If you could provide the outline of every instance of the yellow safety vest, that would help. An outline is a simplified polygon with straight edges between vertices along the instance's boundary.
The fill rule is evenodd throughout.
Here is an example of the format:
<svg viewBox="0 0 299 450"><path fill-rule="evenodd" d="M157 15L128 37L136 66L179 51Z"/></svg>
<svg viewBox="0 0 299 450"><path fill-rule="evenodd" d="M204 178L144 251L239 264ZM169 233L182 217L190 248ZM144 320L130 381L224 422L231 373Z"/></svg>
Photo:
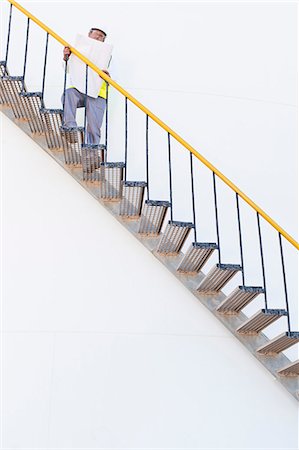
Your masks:
<svg viewBox="0 0 299 450"><path fill-rule="evenodd" d="M98 96L103 98L106 99L107 99L107 85L105 81L103 81L99 92ZM70 86L70 88L75 88L75 86Z"/></svg>
<svg viewBox="0 0 299 450"><path fill-rule="evenodd" d="M105 99L107 99L107 84L104 80L103 82L100 89L99 96Z"/></svg>

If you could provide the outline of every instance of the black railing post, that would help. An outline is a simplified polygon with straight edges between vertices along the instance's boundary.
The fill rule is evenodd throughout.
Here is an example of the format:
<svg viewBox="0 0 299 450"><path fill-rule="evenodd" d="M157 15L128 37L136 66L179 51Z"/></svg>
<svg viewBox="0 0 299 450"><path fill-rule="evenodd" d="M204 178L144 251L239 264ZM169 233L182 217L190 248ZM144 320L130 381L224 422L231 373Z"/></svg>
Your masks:
<svg viewBox="0 0 299 450"><path fill-rule="evenodd" d="M173 221L173 208L172 189L172 177L171 158L171 147L170 138L170 134L168 131L168 151L169 169L169 179L170 197L170 211L171 221Z"/></svg>
<svg viewBox="0 0 299 450"><path fill-rule="evenodd" d="M69 58L67 54L65 57L65 62L64 79L63 97L63 125L65 124L64 121L65 101L66 99L66 84L67 78L68 64L68 60Z"/></svg>
<svg viewBox="0 0 299 450"><path fill-rule="evenodd" d="M43 73L42 86L42 103L44 98L45 83L46 71L47 59L48 49L49 33L47 33L46 38L45 54L44 61Z"/></svg>
<svg viewBox="0 0 299 450"><path fill-rule="evenodd" d="M84 109L84 145L88 144L87 143L87 107L88 89L88 66L86 63L86 72L85 87Z"/></svg>
<svg viewBox="0 0 299 450"><path fill-rule="evenodd" d="M215 217L216 226L217 242L218 252L218 256L219 264L221 264L221 258L220 239L219 226L218 209L217 200L216 183L216 179L214 171L213 173L213 181L214 199Z"/></svg>
<svg viewBox="0 0 299 450"><path fill-rule="evenodd" d="M14 5L10 4L10 8L9 19L8 25L7 42L6 49L5 64L7 68L8 55L9 51L10 36L11 30L11 28L12 12L12 8L13 6Z"/></svg>
<svg viewBox="0 0 299 450"><path fill-rule="evenodd" d="M236 194L236 201L237 211L238 225L239 237L240 255L241 261L242 279L242 283L244 287L245 285L245 278L244 267L243 248L242 237L241 222L240 213L239 200L239 196L237 192Z"/></svg>
<svg viewBox="0 0 299 450"><path fill-rule="evenodd" d="M193 217L194 231L194 240L195 244L197 242L196 217L195 204L194 185L193 165L193 156L191 151L190 153L190 166L191 180L191 184L192 202Z"/></svg>
<svg viewBox="0 0 299 450"><path fill-rule="evenodd" d="M105 162L107 162L108 142L108 106L109 88L109 84L110 83L106 82L106 115L105 132Z"/></svg>
<svg viewBox="0 0 299 450"><path fill-rule="evenodd" d="M259 214L257 211L257 220L258 228L259 240L260 250L261 262L262 270L263 282L264 294L265 304L265 308L268 309L267 294L266 286L266 282L265 269L263 252L262 239Z"/></svg>
<svg viewBox="0 0 299 450"><path fill-rule="evenodd" d="M126 96L125 99L125 158L124 177L124 181L127 181L127 162L128 144L128 100Z"/></svg>
<svg viewBox="0 0 299 450"><path fill-rule="evenodd" d="M284 288L285 294L285 299L287 315L288 327L288 331L291 332L290 318L289 307L288 296L286 278L285 267L283 251L281 235L282 234L278 233L279 239L280 250L281 258L282 269L283 277Z"/></svg>
<svg viewBox="0 0 299 450"><path fill-rule="evenodd" d="M25 49L24 60L23 73L22 88L22 92L24 92L25 88L25 77L27 62L28 45L29 37L29 32L30 22L30 18L28 18L27 21L27 27L26 36Z"/></svg>
<svg viewBox="0 0 299 450"><path fill-rule="evenodd" d="M149 137L148 133L149 129L149 118L147 114L146 115L146 173L147 191L147 200L149 200Z"/></svg>

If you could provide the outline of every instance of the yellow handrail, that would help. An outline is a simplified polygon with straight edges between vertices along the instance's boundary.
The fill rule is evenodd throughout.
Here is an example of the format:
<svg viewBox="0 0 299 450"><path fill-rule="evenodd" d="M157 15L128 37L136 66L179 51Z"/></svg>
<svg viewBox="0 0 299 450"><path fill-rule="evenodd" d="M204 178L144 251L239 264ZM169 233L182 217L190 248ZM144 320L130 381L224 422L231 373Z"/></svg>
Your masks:
<svg viewBox="0 0 299 450"><path fill-rule="evenodd" d="M64 46L70 47L71 51L86 64L97 73L106 81L118 91L127 98L167 132L202 162L206 166L212 171L226 184L234 191L261 216L295 247L299 250L299 245L297 241L284 230L268 215L234 184L205 158L199 153L188 143L162 121L129 93L103 72L84 56L48 27L14 0L8 0L9 2L59 42Z"/></svg>

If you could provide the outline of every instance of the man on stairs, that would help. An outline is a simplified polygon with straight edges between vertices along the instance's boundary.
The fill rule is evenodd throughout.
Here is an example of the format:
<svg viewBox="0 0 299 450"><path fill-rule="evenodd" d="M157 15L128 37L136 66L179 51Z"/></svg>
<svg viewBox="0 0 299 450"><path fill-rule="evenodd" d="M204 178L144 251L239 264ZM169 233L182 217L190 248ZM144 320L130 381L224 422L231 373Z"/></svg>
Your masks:
<svg viewBox="0 0 299 450"><path fill-rule="evenodd" d="M107 95L107 85L105 81L103 81L97 98L87 96L86 101L87 135L87 144L100 144L101 128L106 107ZM77 127L76 118L76 109L85 106L85 100L86 94L79 92L74 86L69 86L65 91L65 100L63 94L62 101L64 108L63 126L68 128L71 127ZM91 28L87 37L103 42L105 41L106 35L104 31L97 28ZM70 47L64 47L63 56L64 61L67 61L71 53ZM107 70L103 70L103 72L110 76L109 72Z"/></svg>

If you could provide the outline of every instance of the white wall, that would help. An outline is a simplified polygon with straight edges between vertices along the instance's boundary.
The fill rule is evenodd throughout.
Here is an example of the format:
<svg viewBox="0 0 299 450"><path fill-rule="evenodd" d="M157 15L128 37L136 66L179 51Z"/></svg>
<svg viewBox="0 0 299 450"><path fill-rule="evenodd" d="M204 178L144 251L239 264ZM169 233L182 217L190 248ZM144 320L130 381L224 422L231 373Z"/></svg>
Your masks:
<svg viewBox="0 0 299 450"><path fill-rule="evenodd" d="M70 2L48 2L24 1L24 6L69 42L74 42L76 33L87 33L91 26L99 26L108 31L108 41L114 44L112 76L179 133L241 188L293 235L297 234L297 148L296 125L297 83L296 6L294 2L124 2ZM46 92L47 107L59 107L63 80L60 62L62 47L50 39ZM28 57L27 82L31 89L40 90L45 35L33 24ZM13 74L22 73L26 22L21 14L16 10L13 20L19 31L12 31L9 65ZM118 132L111 132L111 156L123 156L123 118L121 114L122 97L112 91L114 106L111 111L111 121ZM136 132L139 116L130 121L129 138L138 143L137 149L144 157L144 134ZM155 135L152 139L152 148L157 143L159 156L166 159L166 144ZM3 31L7 25L8 3L1 3ZM6 40L1 39L3 57ZM144 127L144 119L141 113L140 122Z"/></svg>
<svg viewBox="0 0 299 450"><path fill-rule="evenodd" d="M113 77L179 133L230 178L292 235L297 234L297 161L296 4L288 2L149 3L121 2L22 2L22 4L71 43L77 32L86 33L91 25L107 29L109 41L115 45L112 70ZM29 418L17 444L32 447L32 423L39 417L36 446L76 446L81 435L80 446L94 445L84 438L101 435L101 445L112 444L110 430L121 430L121 418L97 431L93 421L109 408L104 392L92 381L91 386L103 400L103 407L80 400L80 409L66 410L73 386L65 387L71 370L82 370L83 354L90 343L95 350L88 353L85 372L73 382L82 390L94 361L94 352L100 352L95 335L82 334L80 354L76 354L74 340L63 331L82 330L96 329L100 317L110 317L105 328L100 322L100 332L128 332L142 323L141 331L150 325L159 328L161 333L168 332L169 314L189 314L177 303L175 308L161 311L159 304L152 311L152 297L139 299L151 319L127 316L120 321L102 305L99 314L94 314L96 303L87 301L87 309L82 310L83 286L65 283L74 272L78 280L79 259L85 261L82 279L89 280L92 287L97 276L86 262L90 260L101 266L100 252L102 244L95 229L104 219L93 201L56 168L50 178L49 159L28 147L29 154L19 154L20 148L28 148L23 141L16 141L11 158L25 157L25 161L7 160L9 174L12 169L10 189L6 191L12 209L7 217L7 228L14 232L9 241L16 240L19 245L7 247L11 255L6 265L9 281L15 272L23 276L18 285L8 287L7 315L5 321L15 333L7 333L7 358L12 358L15 350L17 365L24 354L24 377L13 376L5 409L14 415L19 398ZM245 425L227 437L224 430L211 440L209 427L198 434L197 405L203 401L192 392L178 393L180 407L187 405L195 414L185 416L171 407L174 391L164 384L172 375L172 367L178 370L179 361L163 362L165 356L158 353L157 359L163 368L158 391L162 399L156 428L141 432L142 437L152 434L158 441L146 440L148 446L222 446L218 439L225 435L225 447L241 447ZM255 432L245 439L247 447L295 446L295 406L284 391L279 398L267 390L259 415L252 418ZM240 386L251 358L229 334L229 353L237 351L236 355L223 362L229 374L211 404L206 397L203 405L221 417L229 393L223 391L230 378L239 390L232 404L232 412L238 398L257 396L247 384L244 392ZM129 178L144 179L144 117L130 107L129 124ZM157 174L151 185L153 197L168 198L166 175L167 152L165 136L150 124L151 167ZM270 307L284 307L281 271L277 254L277 236L264 226ZM198 166L196 184L199 198L198 209L200 240L216 240L212 221L210 174ZM224 262L239 262L232 198L220 190ZM50 40L46 98L47 107L59 107L63 80L60 60L62 47ZM181 194L181 185L186 186L188 156L174 145L174 166L177 182L174 188L176 192L175 213L178 220L190 220L190 200ZM44 35L32 26L26 82L31 90L40 90L44 42ZM123 158L123 100L111 91L110 159ZM248 284L261 284L258 257L253 250L256 239L254 217L243 207L243 220L247 223L246 239L250 246L245 250ZM22 74L25 21L17 12L13 20L19 32L12 31L9 65L12 75ZM259 441L259 433L265 440L274 437L258 432L266 409L276 430L279 422L287 423L279 412L287 408L292 418L286 428L291 441ZM286 248L290 301L296 317L297 299L297 256ZM261 371L268 388L281 390L253 360L250 371L256 371L257 388L262 390ZM189 333L190 320L195 321L195 333L201 333L203 324L193 312L185 321L175 321L183 333ZM115 446L145 445L141 438L131 443L125 431L119 431ZM97 242L98 256L85 248L82 242L82 230L88 226L89 235L83 237ZM165 279L163 268L156 268L165 290L174 289L176 281ZM224 337L224 329L201 311L206 323ZM134 312L139 298L124 293L121 308L132 300ZM136 382L131 363L133 349L129 346L122 352L130 359L129 376ZM12 439L16 426L8 418L5 439ZM2 27L7 24L8 3L1 2ZM36 385L39 372L43 381L39 384L36 399L26 386ZM169 441L171 421L176 424L177 442ZM65 364L68 368L60 384L53 388L51 380L59 378ZM119 387L120 402L110 400L110 404L126 405L125 392ZM69 415L69 422L59 424L59 407ZM122 369L121 359L111 359L112 372ZM26 196L24 186L19 169L28 171ZM179 370L176 381L181 387L188 383ZM272 404L288 401L292 406L278 410ZM244 372L234 374L236 361L241 361ZM42 180L51 178L46 197L40 175ZM211 377L196 371L190 360L189 373ZM279 326L268 329L269 336L277 334ZM42 362L41 367L34 359L34 347ZM80 425L80 413L87 428L85 434ZM16 267L15 252L20 249L21 257ZM7 365L9 375L20 366ZM73 223L79 224L64 242ZM217 362L218 353L213 350L212 365ZM297 350L287 352L293 360L297 357ZM145 420L156 414L152 406ZM131 408L129 417L132 422L137 419ZM116 273L122 280L123 263ZM25 415L20 410L18 429ZM117 231L113 239L121 239L122 231ZM215 365L215 377L223 377ZM68 347L73 357L65 360ZM159 298L163 303L168 301L164 293ZM137 393L133 405L140 406ZM4 56L5 38L0 44ZM202 356L209 357L201 344ZM23 350L28 338L28 354ZM47 394L52 398L50 403L44 400ZM181 352L189 352L189 343ZM177 333L170 323L170 333ZM76 213L76 207L87 216ZM83 404L88 404L89 417ZM83 204L77 204L80 194ZM145 372L151 368L142 364ZM138 259L137 250L131 255ZM157 362L151 358L152 368Z"/></svg>
<svg viewBox="0 0 299 450"><path fill-rule="evenodd" d="M2 310L2 448L54 449L85 448L156 448L297 449L297 403L224 327L132 236L61 168L30 139L1 113L3 162L3 270L4 280Z"/></svg>
<svg viewBox="0 0 299 450"><path fill-rule="evenodd" d="M179 133L248 195L288 232L296 238L298 234L297 101L296 3L290 2L68 2L28 2L23 5L71 43L77 32L87 33L91 25L107 29L109 42L115 44L111 72L113 77ZM262 221L269 307L285 308L285 299L277 233ZM195 179L199 241L215 241L216 237L214 222L213 197L210 172L195 163ZM240 263L235 203L235 197L219 184L219 208L223 262ZM167 154L167 136L150 122L150 157L151 197L155 199L168 199ZM173 144L174 200L174 217L178 220L192 221L189 174L189 155L178 145ZM245 243L244 254L247 285L263 285L255 214L241 202L241 210ZM129 148L128 171L129 179L143 180L145 176L145 117L133 107L129 107ZM124 100L112 89L110 111L109 160L124 159ZM47 107L59 107L63 83L63 72L60 64L62 47L50 39L45 101ZM31 29L26 81L30 90L40 90L45 36L34 24ZM8 62L12 74L22 74L26 20L16 11L13 17L14 28L11 37L11 55ZM292 312L292 330L298 330L297 285L298 259L296 250L287 243L284 247L288 274L288 291ZM8 10L8 4L2 3L4 25ZM274 327L274 333L285 330L285 322L282 329ZM255 306L249 306L248 314L254 313ZM228 284L226 294L232 288ZM2 45L4 56L5 38Z"/></svg>

